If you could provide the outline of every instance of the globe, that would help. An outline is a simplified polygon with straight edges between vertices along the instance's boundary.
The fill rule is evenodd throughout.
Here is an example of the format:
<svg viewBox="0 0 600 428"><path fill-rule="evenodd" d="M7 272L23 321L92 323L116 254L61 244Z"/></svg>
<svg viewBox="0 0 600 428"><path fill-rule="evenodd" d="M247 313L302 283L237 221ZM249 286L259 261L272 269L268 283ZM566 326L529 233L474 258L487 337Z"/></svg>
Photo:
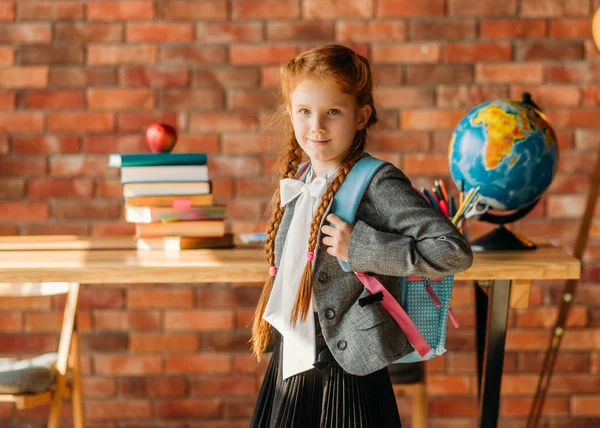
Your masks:
<svg viewBox="0 0 600 428"><path fill-rule="evenodd" d="M469 111L457 124L452 134L449 145L449 160L452 179L459 188L463 185L465 194L472 188L479 188L479 194L497 214L487 213L478 216L480 220L500 224L499 228L473 245L473 250L529 249L536 248L533 244L516 234L505 229L503 225L523 217L532 209L552 182L558 166L558 149L556 135L543 113L531 99L530 94L524 93L522 102L500 99L485 102Z"/></svg>

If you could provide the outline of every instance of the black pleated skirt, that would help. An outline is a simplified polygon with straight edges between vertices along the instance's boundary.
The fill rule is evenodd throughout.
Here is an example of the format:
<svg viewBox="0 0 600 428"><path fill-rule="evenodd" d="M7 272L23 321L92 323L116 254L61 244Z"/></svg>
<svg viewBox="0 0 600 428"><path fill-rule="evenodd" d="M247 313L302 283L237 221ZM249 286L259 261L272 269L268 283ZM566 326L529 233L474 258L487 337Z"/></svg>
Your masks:
<svg viewBox="0 0 600 428"><path fill-rule="evenodd" d="M389 374L386 368L365 376L357 376L349 374L342 369L335 360L326 345L322 335L318 318L315 313L316 337L316 349L315 368L282 381L282 346L281 337L274 331L278 338L258 396L249 428L401 428L401 422Z"/></svg>

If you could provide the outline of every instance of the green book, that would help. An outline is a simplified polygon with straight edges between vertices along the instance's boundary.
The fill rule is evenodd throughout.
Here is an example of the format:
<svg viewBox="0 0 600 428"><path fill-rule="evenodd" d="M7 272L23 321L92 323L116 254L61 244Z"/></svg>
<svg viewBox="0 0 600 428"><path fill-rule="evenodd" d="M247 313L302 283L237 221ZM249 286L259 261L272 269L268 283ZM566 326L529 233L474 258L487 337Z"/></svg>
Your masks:
<svg viewBox="0 0 600 428"><path fill-rule="evenodd" d="M207 161L207 153L142 153L140 154L110 154L109 157L108 166L116 168L134 166L150 166L173 165L206 165Z"/></svg>

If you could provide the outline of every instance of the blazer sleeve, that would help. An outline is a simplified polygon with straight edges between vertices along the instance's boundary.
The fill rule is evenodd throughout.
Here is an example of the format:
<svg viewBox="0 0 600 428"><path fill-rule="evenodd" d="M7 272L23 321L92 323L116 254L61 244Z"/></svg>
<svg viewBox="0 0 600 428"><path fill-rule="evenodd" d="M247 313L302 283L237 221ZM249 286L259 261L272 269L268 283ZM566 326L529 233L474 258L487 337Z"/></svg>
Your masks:
<svg viewBox="0 0 600 428"><path fill-rule="evenodd" d="M450 220L433 208L411 184L409 179L397 168L392 165L386 165L375 174L360 203L357 218L349 242L348 266L355 272L372 272L377 274L395 276L443 276L460 272L469 268L472 264L473 256L470 245Z"/></svg>

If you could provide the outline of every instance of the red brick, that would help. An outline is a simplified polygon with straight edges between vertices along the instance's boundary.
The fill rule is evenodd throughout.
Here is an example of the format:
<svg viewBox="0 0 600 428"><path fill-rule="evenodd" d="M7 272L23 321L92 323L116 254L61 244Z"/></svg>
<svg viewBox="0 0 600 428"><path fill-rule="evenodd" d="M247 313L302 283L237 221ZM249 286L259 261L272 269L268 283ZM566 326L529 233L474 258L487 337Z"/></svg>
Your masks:
<svg viewBox="0 0 600 428"><path fill-rule="evenodd" d="M20 20L28 21L31 20L44 20L48 21L65 20L79 20L84 19L84 8L83 1L54 1L50 2L17 2L17 13Z"/></svg>
<svg viewBox="0 0 600 428"><path fill-rule="evenodd" d="M105 135L92 134L84 136L83 147L84 153L105 154L119 152L125 153L140 152L145 152L148 150L148 146L145 140L145 136L141 134L115 134Z"/></svg>
<svg viewBox="0 0 600 428"><path fill-rule="evenodd" d="M522 92L529 92L537 104L544 107L553 106L579 106L581 99L580 89L575 86L565 85L539 86L511 86L510 93L510 99L520 99Z"/></svg>
<svg viewBox="0 0 600 428"><path fill-rule="evenodd" d="M50 158L50 174L58 176L95 176L100 175L113 176L118 175L119 170L108 167L105 156L93 155L63 155Z"/></svg>
<svg viewBox="0 0 600 428"><path fill-rule="evenodd" d="M117 219L121 216L122 210L121 202L115 202L103 200L62 200L60 201L51 201L52 213L53 217L57 219L83 220L88 219Z"/></svg>
<svg viewBox="0 0 600 428"><path fill-rule="evenodd" d="M267 88L279 88L281 82L280 77L280 68L277 66L266 66L261 68L261 86Z"/></svg>
<svg viewBox="0 0 600 428"><path fill-rule="evenodd" d="M68 224L54 222L50 224L44 223L34 223L21 225L20 230L20 234L27 235L88 235L88 229L87 225L70 223Z"/></svg>
<svg viewBox="0 0 600 428"><path fill-rule="evenodd" d="M212 177L234 177L257 176L261 171L258 159L250 157L240 157L236 158L221 156L213 156L208 158L208 167Z"/></svg>
<svg viewBox="0 0 600 428"><path fill-rule="evenodd" d="M183 45L166 45L161 47L160 56L160 62L168 64L225 64L228 60L228 54L227 47L223 46L205 46Z"/></svg>
<svg viewBox="0 0 600 428"><path fill-rule="evenodd" d="M537 61L560 60L584 60L584 47L582 42L546 42L532 43L529 42L525 43L517 43L517 47L515 56L518 61Z"/></svg>
<svg viewBox="0 0 600 428"><path fill-rule="evenodd" d="M543 79L543 66L540 64L529 64L506 63L502 64L476 64L475 69L475 82L488 84L505 83L542 83Z"/></svg>
<svg viewBox="0 0 600 428"><path fill-rule="evenodd" d="M517 11L517 0L491 0L484 2L477 0L448 0L447 10L447 14L451 16L508 16L512 15L516 17Z"/></svg>
<svg viewBox="0 0 600 428"><path fill-rule="evenodd" d="M193 70L192 87L197 88L208 88L213 89L217 87L232 88L255 87L259 85L260 79L259 69L255 68L244 67L242 68L218 68Z"/></svg>
<svg viewBox="0 0 600 428"><path fill-rule="evenodd" d="M254 45L232 45L230 48L230 62L237 65L264 64L277 64L290 59L295 56L296 50L295 46L285 45L270 45L266 46Z"/></svg>
<svg viewBox="0 0 600 428"><path fill-rule="evenodd" d="M52 304L51 297L47 296L41 296L34 299L27 297L12 297L9 299L0 299L0 310L5 311L19 311L46 310L51 308Z"/></svg>
<svg viewBox="0 0 600 428"><path fill-rule="evenodd" d="M54 311L52 312L26 313L25 316L25 331L30 332L60 332L63 320L63 312L59 311ZM77 323L79 331L91 331L91 315L89 311L79 311L77 315Z"/></svg>
<svg viewBox="0 0 600 428"><path fill-rule="evenodd" d="M0 135L0 154L5 154L9 153L10 149L10 147L8 138L8 134L2 134L4 135Z"/></svg>
<svg viewBox="0 0 600 428"><path fill-rule="evenodd" d="M376 105L384 109L399 109L409 107L425 107L434 105L434 94L433 89L429 88L409 87L396 87L392 88L384 87L374 90L374 97Z"/></svg>
<svg viewBox="0 0 600 428"><path fill-rule="evenodd" d="M63 46L51 46L46 45L44 46L22 46L19 51L20 63L24 65L71 64L83 64L84 60L84 47L79 45Z"/></svg>
<svg viewBox="0 0 600 428"><path fill-rule="evenodd" d="M563 352L558 354L554 367L553 373L557 374L564 372L586 372L590 371L589 354L582 352L577 353L573 352ZM545 352L534 352L520 353L517 355L519 372L525 373L528 372L537 374L542 366L545 358Z"/></svg>
<svg viewBox="0 0 600 428"><path fill-rule="evenodd" d="M595 86L593 87L587 86L582 89L583 91L583 105L590 106L600 106L600 86Z"/></svg>
<svg viewBox="0 0 600 428"><path fill-rule="evenodd" d="M193 113L190 117L190 130L203 132L226 131L253 131L257 130L257 118L255 113L241 113L229 112L227 113Z"/></svg>
<svg viewBox="0 0 600 428"><path fill-rule="evenodd" d="M156 400L155 407L157 416L162 419L179 419L183 418L188 419L221 419L223 416L223 401L216 399L188 399L184 400L181 399L177 400Z"/></svg>
<svg viewBox="0 0 600 428"><path fill-rule="evenodd" d="M476 36L476 22L464 20L458 21L420 21L410 22L410 40L440 40L474 39Z"/></svg>
<svg viewBox="0 0 600 428"><path fill-rule="evenodd" d="M182 118L181 113L174 113L167 111L160 112L146 112L142 113L134 112L136 113L122 112L118 113L118 122L117 129L121 131L145 131L152 123L159 122L170 124L176 128L179 128L178 124L181 122ZM178 143L175 150L177 150L179 144Z"/></svg>
<svg viewBox="0 0 600 428"><path fill-rule="evenodd" d="M429 408L432 414L439 416L475 416L477 412L477 404L475 398L449 398L439 397L429 400Z"/></svg>
<svg viewBox="0 0 600 428"><path fill-rule="evenodd" d="M197 334L177 334L171 333L167 334L153 333L138 333L134 334L130 334L129 347L129 351L136 353L158 353L191 352L199 350L199 342Z"/></svg>
<svg viewBox="0 0 600 428"><path fill-rule="evenodd" d="M557 128L566 127L595 127L600 113L600 109L583 108L581 109L545 109L546 112L553 126Z"/></svg>
<svg viewBox="0 0 600 428"><path fill-rule="evenodd" d="M220 153L220 144L218 135L200 134L202 135L181 135L173 152L181 152L183 153L191 151L200 150L206 153Z"/></svg>
<svg viewBox="0 0 600 428"><path fill-rule="evenodd" d="M22 156L16 157L14 156L9 158L8 157L0 158L0 176L7 176L16 175L20 176L43 175L48 171L46 158L40 157Z"/></svg>
<svg viewBox="0 0 600 428"><path fill-rule="evenodd" d="M228 19L227 4L226 0L165 0L157 3L159 17L169 20L192 20L192 21Z"/></svg>
<svg viewBox="0 0 600 428"><path fill-rule="evenodd" d="M4 112L0 118L0 132L14 132L23 131L27 132L36 131L43 131L43 126L44 118L42 113L34 112Z"/></svg>
<svg viewBox="0 0 600 428"><path fill-rule="evenodd" d="M546 36L547 26L546 21L542 20L515 20L500 19L496 20L483 20L480 24L481 39L516 39L539 38L543 38Z"/></svg>
<svg viewBox="0 0 600 428"><path fill-rule="evenodd" d="M232 10L232 19L236 20L253 19L295 19L300 18L300 13L299 0L268 0L264 1L256 0L247 0L242 2L238 1L231 4Z"/></svg>
<svg viewBox="0 0 600 428"><path fill-rule="evenodd" d="M273 192L275 186L272 179L266 178L259 178L257 179L243 179L237 180L236 185L236 195L243 197L269 197Z"/></svg>
<svg viewBox="0 0 600 428"><path fill-rule="evenodd" d="M425 2L413 2L409 0L380 0L377 4L376 16L379 18L402 17L420 17L443 16L445 13L445 5L443 0L433 0Z"/></svg>
<svg viewBox="0 0 600 428"><path fill-rule="evenodd" d="M154 91L143 89L90 89L87 93L87 103L89 108L100 110L146 109L151 109L155 107Z"/></svg>
<svg viewBox="0 0 600 428"><path fill-rule="evenodd" d="M557 39L584 39L591 38L592 35L590 21L586 19L555 19L550 21L550 37Z"/></svg>
<svg viewBox="0 0 600 428"><path fill-rule="evenodd" d="M48 129L52 131L112 131L114 128L114 117L112 113L79 112L77 113L52 113L48 114Z"/></svg>
<svg viewBox="0 0 600 428"><path fill-rule="evenodd" d="M109 397L114 396L116 391L115 384L115 380L111 378L101 377L85 377L82 379L83 389L85 392L86 398L93 397Z"/></svg>
<svg viewBox="0 0 600 428"><path fill-rule="evenodd" d="M222 91L208 90L193 90L187 89L183 90L175 89L165 90L160 92L160 105L168 106L172 109L181 110L193 109L194 110L216 110L224 107L224 99Z"/></svg>
<svg viewBox="0 0 600 428"><path fill-rule="evenodd" d="M15 12L15 6L13 2L11 1L6 1L4 2L0 2L0 21L10 21L14 20Z"/></svg>
<svg viewBox="0 0 600 428"><path fill-rule="evenodd" d="M150 378L146 380L148 395L151 397L180 397L188 395L188 384L187 379L180 377L176 377L168 376L170 377Z"/></svg>
<svg viewBox="0 0 600 428"><path fill-rule="evenodd" d="M438 110L426 109L414 110L406 109L401 112L400 118L401 122L401 127L404 129L416 130L453 129L460 120L468 111L463 109L443 110Z"/></svg>
<svg viewBox="0 0 600 428"><path fill-rule="evenodd" d="M512 58L512 46L508 43L448 43L443 48L443 60L446 62L456 62L460 63L469 62L500 61L510 61Z"/></svg>
<svg viewBox="0 0 600 428"><path fill-rule="evenodd" d="M25 186L25 180L18 178L6 178L4 179L0 179L0 199L8 200L11 199L19 199L23 198L24 194Z"/></svg>
<svg viewBox="0 0 600 428"><path fill-rule="evenodd" d="M52 39L52 33L51 26L47 24L13 24L11 25L7 25L0 28L0 42L7 43L16 43L25 45L30 44L48 44ZM26 46L21 46L20 50L24 48Z"/></svg>
<svg viewBox="0 0 600 428"><path fill-rule="evenodd" d="M372 136L369 142L370 147L375 150L397 152L395 151L408 152L425 152L429 150L430 144L430 139L428 133L410 132L381 132Z"/></svg>
<svg viewBox="0 0 600 428"><path fill-rule="evenodd" d="M302 3L302 16L306 19L329 19L352 18L369 18L373 17L374 9L374 0L304 0Z"/></svg>
<svg viewBox="0 0 600 428"><path fill-rule="evenodd" d="M600 371L600 353L596 352L592 352L594 353L591 353L591 372L595 373L599 373Z"/></svg>
<svg viewBox="0 0 600 428"><path fill-rule="evenodd" d="M87 418L93 420L113 420L142 419L149 418L153 415L151 402L144 400L136 400L128 399L127 401L89 400L85 400L85 407L84 411Z"/></svg>
<svg viewBox="0 0 600 428"><path fill-rule="evenodd" d="M111 375L149 375L162 373L162 358L159 356L134 356L130 355L126 356L114 355L96 355L94 358L94 365L96 374Z"/></svg>
<svg viewBox="0 0 600 428"><path fill-rule="evenodd" d="M406 84L411 85L427 85L450 84L458 84L473 83L474 80L473 65L453 65L415 65L406 67Z"/></svg>
<svg viewBox="0 0 600 428"><path fill-rule="evenodd" d="M413 43L409 44L396 44L376 45L372 46L372 62L383 64L404 63L412 64L419 63L434 63L440 61L440 46L436 43Z"/></svg>
<svg viewBox="0 0 600 428"><path fill-rule="evenodd" d="M596 394L592 395L580 395L570 397L571 413L573 416L582 417L591 417L596 418L600 417L600 395Z"/></svg>
<svg viewBox="0 0 600 428"><path fill-rule="evenodd" d="M186 373L209 374L219 374L230 373L232 369L232 359L230 355L216 354L199 354L195 353L191 354L167 355L165 359L167 373Z"/></svg>
<svg viewBox="0 0 600 428"><path fill-rule="evenodd" d="M446 108L471 107L482 103L491 99L502 98L508 98L508 88L500 86L489 86L462 85L458 86L450 85L439 85L436 89L437 107ZM447 140L445 144L447 147Z"/></svg>
<svg viewBox="0 0 600 428"><path fill-rule="evenodd" d="M110 24L98 23L94 24L82 23L57 23L55 27L55 33L54 40L61 42L76 42L80 43L101 42L119 42L123 40L123 24Z"/></svg>
<svg viewBox="0 0 600 428"><path fill-rule="evenodd" d="M215 378L211 377L207 378L196 379L192 381L192 395L203 396L241 396L256 395L258 392L257 383L255 377L223 377Z"/></svg>
<svg viewBox="0 0 600 428"><path fill-rule="evenodd" d="M17 235L20 233L15 225L0 225L0 235L3 236L12 236Z"/></svg>
<svg viewBox="0 0 600 428"><path fill-rule="evenodd" d="M179 68L153 68L131 67L119 68L119 81L122 86L166 87L183 87L188 85L190 73L187 69Z"/></svg>
<svg viewBox="0 0 600 428"><path fill-rule="evenodd" d="M214 331L227 330L233 328L234 317L231 310L196 309L194 310L167 310L164 314L164 327L168 330L182 330L205 331Z"/></svg>
<svg viewBox="0 0 600 428"><path fill-rule="evenodd" d="M573 82L571 83L580 82L584 83L595 82L600 82L600 64L587 63L585 64L574 64L550 66L547 67L547 76L546 78L548 82Z"/></svg>
<svg viewBox="0 0 600 428"><path fill-rule="evenodd" d="M23 315L20 313L0 313L0 332L5 333L16 332L20 332L23 328Z"/></svg>
<svg viewBox="0 0 600 428"><path fill-rule="evenodd" d="M51 153L73 153L79 151L79 140L77 136L38 135L32 136L17 136L13 137L13 152L16 153L42 154Z"/></svg>
<svg viewBox="0 0 600 428"><path fill-rule="evenodd" d="M83 91L33 91L25 94L24 100L25 107L35 109L83 109L84 105Z"/></svg>
<svg viewBox="0 0 600 428"><path fill-rule="evenodd" d="M276 107L280 103L279 95L276 91L269 89L260 89L254 90L239 89L235 90L231 90L227 92L227 106L233 110L264 109L271 109Z"/></svg>
<svg viewBox="0 0 600 428"><path fill-rule="evenodd" d="M261 134L224 134L222 139L223 151L224 154L237 154L260 153L276 153L280 144L279 139L274 136L272 136Z"/></svg>
<svg viewBox="0 0 600 428"><path fill-rule="evenodd" d="M111 1L95 1L87 5L87 18L91 21L115 21L120 20L124 21L152 19L154 16L154 2L150 0L115 0Z"/></svg>
<svg viewBox="0 0 600 428"><path fill-rule="evenodd" d="M104 310L100 311L94 311L94 326L96 330L117 330L121 331L125 330L129 331L146 330L158 330L161 326L161 319L159 311L139 311Z"/></svg>
<svg viewBox="0 0 600 428"><path fill-rule="evenodd" d="M357 41L361 42L378 41L401 41L406 39L406 26L404 22L400 21L378 21L360 22L342 21L336 23L335 32L338 40L345 41ZM321 37L324 38L333 38L331 37ZM325 32L324 36L328 35Z"/></svg>
<svg viewBox="0 0 600 428"><path fill-rule="evenodd" d="M520 327L542 327L549 328L555 325L558 309L549 307L542 308L531 308L527 311L519 312L517 314L517 325ZM583 307L572 307L567 318L567 326L577 326L579 327L586 326L588 321L588 310Z"/></svg>
<svg viewBox="0 0 600 428"><path fill-rule="evenodd" d="M192 307L193 305L193 293L191 289L187 288L185 289L178 289L166 290L155 289L129 290L127 296L127 306L130 308L179 308Z"/></svg>
<svg viewBox="0 0 600 428"><path fill-rule="evenodd" d="M50 71L49 80L50 85L58 87L77 87L86 88L89 86L114 86L117 82L116 71L111 69L102 69L70 67L53 67Z"/></svg>
<svg viewBox="0 0 600 428"><path fill-rule="evenodd" d="M130 64L153 63L157 62L158 50L157 46L149 45L111 45L89 44L87 59L89 65L109 65Z"/></svg>
<svg viewBox="0 0 600 428"><path fill-rule="evenodd" d="M33 179L28 181L27 186L27 196L35 198L52 198L56 197L61 198L89 198L93 196L94 182L89 179Z"/></svg>
<svg viewBox="0 0 600 428"><path fill-rule="evenodd" d="M191 23L128 23L126 29L126 42L188 42L193 40L193 27Z"/></svg>
<svg viewBox="0 0 600 428"><path fill-rule="evenodd" d="M520 398L504 398L501 405L500 414L503 416L528 416L532 403L530 398L518 397ZM568 415L569 409L569 402L567 397L547 397L544 402L544 405L542 410L542 414L547 415L562 415L564 416Z"/></svg>
<svg viewBox="0 0 600 428"><path fill-rule="evenodd" d="M580 16L586 16L589 12L589 0L573 0L566 2L554 0L523 0L520 7L520 15L525 18L538 17L555 17Z"/></svg>
<svg viewBox="0 0 600 428"><path fill-rule="evenodd" d="M277 41L307 41L330 40L335 38L334 22L319 22L271 22L267 23L267 39Z"/></svg>
<svg viewBox="0 0 600 428"><path fill-rule="evenodd" d="M435 396L439 395L443 396L462 395L469 395L474 391L471 391L471 385L472 383L470 377L466 376L448 375L427 375L427 382L428 394Z"/></svg>
<svg viewBox="0 0 600 428"><path fill-rule="evenodd" d="M49 218L49 208L47 203L37 202L0 202L0 221L4 221L17 220L21 221L40 220L44 220Z"/></svg>
<svg viewBox="0 0 600 428"><path fill-rule="evenodd" d="M23 340L25 336L9 333L11 334L0 334L0 348L3 354L16 354L20 353L33 354L38 354L50 352L56 352L58 348L58 336L55 334L26 334L26 340Z"/></svg>
<svg viewBox="0 0 600 428"><path fill-rule="evenodd" d="M6 46L0 46L0 65L4 66L13 65L14 65L14 48Z"/></svg>

